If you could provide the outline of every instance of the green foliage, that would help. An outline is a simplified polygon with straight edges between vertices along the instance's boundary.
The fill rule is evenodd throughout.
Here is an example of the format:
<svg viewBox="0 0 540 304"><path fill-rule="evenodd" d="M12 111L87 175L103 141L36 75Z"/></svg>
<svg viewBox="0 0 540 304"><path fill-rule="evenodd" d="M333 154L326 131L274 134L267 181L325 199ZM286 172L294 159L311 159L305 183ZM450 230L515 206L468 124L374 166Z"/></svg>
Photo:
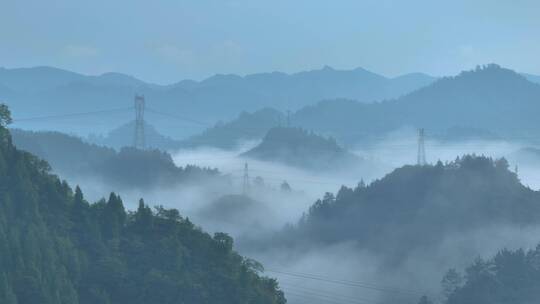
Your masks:
<svg viewBox="0 0 540 304"><path fill-rule="evenodd" d="M87 203L80 188L76 187L74 193L68 185L49 173L48 165L30 154L16 149L10 143L0 147L0 303L13 304L168 304L210 303L229 304L282 304L286 301L275 280L259 276L260 265L233 252L233 239L224 234L217 234L213 237L197 228L176 210L170 210L159 207L154 212L141 200L136 212L126 212L121 197L112 192L109 197L94 204Z"/></svg>
<svg viewBox="0 0 540 304"><path fill-rule="evenodd" d="M11 113L8 107L4 104L0 104L0 126L5 128L8 125L12 122Z"/></svg>
<svg viewBox="0 0 540 304"><path fill-rule="evenodd" d="M502 304L527 303L537 303L540 296L540 245L535 249L527 251L519 249L514 251L508 250L501 250L494 258L487 260L479 259L467 268L464 275L465 279L464 284L456 288L448 295L447 304L474 304L479 303Z"/></svg>
<svg viewBox="0 0 540 304"><path fill-rule="evenodd" d="M77 137L55 132L35 132L19 130L12 130L13 142L19 148L30 152L44 159L51 164L55 171L63 175L89 178L96 177L108 184L120 189L136 187L142 189L148 189L162 185L173 186L179 183L195 183L203 180L224 179L216 169L201 168L196 166L188 165L184 167L177 167L168 153L157 150L140 150L126 147L118 151L105 147L89 144Z"/></svg>
<svg viewBox="0 0 540 304"><path fill-rule="evenodd" d="M540 192L534 191L522 185L514 172L508 171L508 164L504 159L496 160L485 157L465 156L445 165L441 163L431 166L405 166L368 185L361 183L354 189L343 187L336 195L326 194L324 198L315 202L294 230L282 234L278 241L291 246L301 246L300 242L306 242L310 244L332 244L344 242L355 242L361 247L389 260L385 261L390 263L403 261L416 251L437 246L448 236L468 233L483 227L502 225L521 227L540 223Z"/></svg>

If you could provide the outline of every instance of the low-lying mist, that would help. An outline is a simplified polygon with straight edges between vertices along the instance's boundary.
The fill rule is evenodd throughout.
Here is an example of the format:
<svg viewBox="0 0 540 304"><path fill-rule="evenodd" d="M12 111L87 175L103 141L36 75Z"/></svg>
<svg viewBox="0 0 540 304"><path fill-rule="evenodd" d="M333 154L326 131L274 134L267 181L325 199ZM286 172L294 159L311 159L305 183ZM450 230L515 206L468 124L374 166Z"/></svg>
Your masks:
<svg viewBox="0 0 540 304"><path fill-rule="evenodd" d="M150 190L133 189L120 193L128 209L134 209L139 198L143 197L148 204L180 209L182 214L207 231L212 232L222 231L231 234L237 241L237 249L243 254L262 262L267 270L267 275L277 277L291 304L338 302L343 303L391 303L397 301L414 304L423 293L437 298L442 276L448 268L462 268L480 256L489 256L503 248L534 247L539 241L540 227L483 227L468 235L447 235L438 245L414 253L403 263L390 267L378 256L355 243L342 243L322 248L296 249L287 250L282 248L271 250L251 246L247 240L271 238L273 234L278 233L288 224L295 225L312 204L327 192L337 192L342 185L353 188L362 180L368 183L381 178L395 169L404 165L416 163L417 139L412 130L401 130L368 145L354 147L349 150L364 159L364 164L346 170L327 172L317 172L275 163L243 158L238 155L254 146L255 142L243 143L236 151L204 148L171 152L177 166L193 165L215 168L230 178L230 183L215 182L192 185L163 186ZM427 139L426 146L427 163L450 162L465 154L483 155L495 158L508 157L512 170L516 165L521 183L537 190L540 186L540 161L520 156L517 152L528 145L504 141L476 141L442 142ZM80 184L89 200L94 201L111 191L116 191L113 187L96 179L88 178L83 179L64 176L72 183ZM249 188L243 189L244 167L248 163ZM285 181L291 187L290 191L281 187ZM244 191L248 199L242 199Z"/></svg>

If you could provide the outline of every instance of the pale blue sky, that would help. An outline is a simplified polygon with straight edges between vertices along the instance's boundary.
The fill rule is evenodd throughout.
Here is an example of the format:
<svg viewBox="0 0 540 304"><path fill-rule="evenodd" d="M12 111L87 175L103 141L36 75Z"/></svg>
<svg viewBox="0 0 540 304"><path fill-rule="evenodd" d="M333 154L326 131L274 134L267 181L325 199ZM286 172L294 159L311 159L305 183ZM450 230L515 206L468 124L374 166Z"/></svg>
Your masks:
<svg viewBox="0 0 540 304"><path fill-rule="evenodd" d="M90 0L0 0L0 67L21 67L48 65L90 74L112 71L127 73L145 80L160 83L169 83L185 78L201 79L216 73L230 73L243 74L271 71L293 72L318 68L327 65L343 69L361 67L389 76L418 71L436 75L447 75L482 64L493 62L524 72L540 74L540 0L455 0L451 1L327 0L191 0Z"/></svg>

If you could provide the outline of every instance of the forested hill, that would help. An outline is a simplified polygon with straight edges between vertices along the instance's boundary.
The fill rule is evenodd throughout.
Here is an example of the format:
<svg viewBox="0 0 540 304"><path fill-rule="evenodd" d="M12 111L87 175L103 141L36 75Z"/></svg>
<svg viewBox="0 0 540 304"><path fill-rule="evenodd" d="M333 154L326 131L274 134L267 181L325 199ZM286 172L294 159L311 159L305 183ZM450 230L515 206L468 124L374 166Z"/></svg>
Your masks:
<svg viewBox="0 0 540 304"><path fill-rule="evenodd" d="M323 170L342 169L343 167L358 164L361 160L360 158L340 147L334 139L321 136L300 128L286 127L277 127L269 130L259 145L241 155L248 157L261 160L278 162L302 168L317 170Z"/></svg>
<svg viewBox="0 0 540 304"><path fill-rule="evenodd" d="M216 147L224 149L230 149L235 148L243 142L251 140L260 140L270 129L285 123L285 115L279 111L272 108L266 108L250 113L246 112L242 112L236 119L226 123L219 123L198 135L193 136L181 142L180 147L185 148L208 147Z"/></svg>
<svg viewBox="0 0 540 304"><path fill-rule="evenodd" d="M368 185L361 184L354 189L343 187L336 195L328 194L323 199L316 202L295 229L286 232L283 237L294 243L304 239L307 243L330 244L344 242L355 242L362 248L373 251L382 257L387 257L398 260L406 259L409 254L420 248L426 249L435 247L449 237L466 234L481 229L508 227L524 227L540 223L540 193L523 186L514 173L508 170L508 163L503 159L495 161L485 157L466 156L446 165L440 163L427 166L405 166Z"/></svg>
<svg viewBox="0 0 540 304"><path fill-rule="evenodd" d="M172 186L182 183L192 183L221 178L217 170L193 166L177 167L168 153L157 150L140 150L126 147L117 152L113 149L87 143L77 137L57 132L37 132L18 130L11 130L14 144L19 148L30 152L44 159L51 164L55 172L63 176L71 177L96 178L118 188L133 188L148 189L158 186Z"/></svg>
<svg viewBox="0 0 540 304"><path fill-rule="evenodd" d="M537 303L540 296L540 245L531 250L511 250L503 249L491 259L478 259L468 267L462 273L453 269L449 270L442 280L444 300L444 304L499 303L503 304L520 303L527 304Z"/></svg>
<svg viewBox="0 0 540 304"><path fill-rule="evenodd" d="M222 232L211 236L203 232L177 211L158 208L153 212L142 200L137 211L129 212L125 211L121 198L113 193L109 198L90 205L84 198L79 188L74 191L65 183L49 173L48 164L27 152L20 151L13 146L8 131L2 126L0 132L0 248L0 304L165 304L207 303L212 304L284 304L285 300L275 280L259 276L257 263L242 257L233 250L233 240ZM4 115L1 122L6 123Z"/></svg>
<svg viewBox="0 0 540 304"><path fill-rule="evenodd" d="M443 78L430 85L415 91L400 98L372 104L365 104L350 100L328 100L312 106L307 106L291 116L295 124L316 131L324 131L343 141L356 142L372 137L379 138L381 134L403 127L409 126L426 128L431 133L443 133L448 129L456 127L487 130L503 137L513 138L530 136L530 134L540 132L537 118L540 114L540 85L529 81L523 76L511 70L493 64L462 73L457 76Z"/></svg>

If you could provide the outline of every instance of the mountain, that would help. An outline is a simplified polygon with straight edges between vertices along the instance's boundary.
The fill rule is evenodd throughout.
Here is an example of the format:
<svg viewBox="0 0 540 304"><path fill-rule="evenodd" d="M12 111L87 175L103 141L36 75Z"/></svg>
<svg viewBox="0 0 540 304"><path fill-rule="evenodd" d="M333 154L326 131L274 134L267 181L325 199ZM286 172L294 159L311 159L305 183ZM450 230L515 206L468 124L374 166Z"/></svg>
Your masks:
<svg viewBox="0 0 540 304"><path fill-rule="evenodd" d="M242 111L254 111L266 107L274 107L280 111L295 110L323 99L350 98L366 102L397 97L434 82L435 78L422 74L410 74L395 78L387 78L362 69L346 70L338 70L328 67L322 69L292 74L278 73L263 73L244 76L230 75L216 75L201 81L187 80L164 86L146 83L129 76L117 73L109 73L97 76L89 76L49 67L39 67L20 69L0 69L0 84L12 90L14 94L4 95L0 89L0 100L5 99L13 111L15 120L19 118L88 112L131 107L135 93L145 94L147 107L158 111L147 111L146 119L158 129L168 131L165 135L175 138L184 138L202 131L204 127L175 117L187 117L193 120L212 122L232 119ZM131 120L134 112L125 111L112 113L101 112L93 115L82 115L72 118L38 120L18 122L18 127L38 129L50 129L75 132L80 134L103 133L117 126L119 122Z"/></svg>
<svg viewBox="0 0 540 304"><path fill-rule="evenodd" d="M485 129L500 136L510 138L540 131L536 119L540 113L540 85L529 81L517 73L494 64L490 64L471 71L463 72L457 76L441 78L432 84L397 99L370 104L361 103L350 100L327 100L312 106L308 106L296 112L292 117L294 124L333 136L345 142L357 142L371 138L376 138L385 133L407 126L422 127L432 133L442 133L451 128Z"/></svg>
<svg viewBox="0 0 540 304"><path fill-rule="evenodd" d="M0 83L0 96L3 96L4 99L10 99L12 97L13 91L11 89L4 85Z"/></svg>
<svg viewBox="0 0 540 304"><path fill-rule="evenodd" d="M383 178L366 186L362 183L354 189L344 187L335 195L329 193L311 207L305 217L300 220L297 226L286 230L277 243L295 247L308 246L328 246L341 243L354 243L359 250L365 250L386 260L386 265L396 265L419 256L423 257L423 262L429 264L430 252L436 258L435 250L443 246L446 255L452 255L453 260L462 254L465 259L471 259L480 254L482 249L476 246L478 240L472 236L502 229L510 231L512 227L519 230L540 225L540 193L522 185L514 172L509 171L507 160L494 160L485 157L465 156L445 165L440 162L433 166L407 166L397 169ZM505 241L501 238L492 242L501 244ZM452 247L452 238L457 239L456 247ZM464 236L471 236L470 242Z"/></svg>
<svg viewBox="0 0 540 304"><path fill-rule="evenodd" d="M360 162L360 158L340 147L333 138L326 138L300 128L280 127L275 127L268 131L261 143L252 149L242 154L242 156L260 160L278 162L293 166L315 170L338 170L348 166L349 167Z"/></svg>
<svg viewBox="0 0 540 304"><path fill-rule="evenodd" d="M87 138L88 141L92 143L109 147L120 149L124 147L128 147L133 145L135 122L133 121L122 125L110 131L105 135L98 135L90 134ZM147 122L144 123L145 138L145 146L152 149L157 149L166 151L171 150L176 150L181 146L180 142L169 137L165 136L158 132L154 126Z"/></svg>
<svg viewBox="0 0 540 304"><path fill-rule="evenodd" d="M437 135L435 138L439 140L452 142L453 141L471 141L475 140L486 141L491 141L503 139L501 137L494 133L484 129L465 127L452 127Z"/></svg>
<svg viewBox="0 0 540 304"><path fill-rule="evenodd" d="M125 211L121 197L111 192L109 198L90 205L84 198L83 193L78 187L73 191L67 183L50 174L48 164L27 152L20 151L12 145L8 130L2 127L0 131L0 181L3 186L0 201L0 303L11 304L116 304L207 303L212 304L255 303L282 304L286 302L275 280L260 276L261 265L256 262L241 256L233 250L233 239L224 233L217 233L211 236L180 215L179 210L168 210L158 206L154 212L140 199L138 210L130 212Z"/></svg>
<svg viewBox="0 0 540 304"><path fill-rule="evenodd" d="M195 166L177 167L174 163L171 156L167 153L156 150L141 150L125 147L118 151L105 147L87 143L77 137L55 132L34 132L15 129L11 130L14 145L30 152L49 162L57 173L64 177L77 178L95 178L109 185L113 185L118 189L151 189L158 186L175 186L181 183L185 184L206 181L223 179L217 170L201 168Z"/></svg>
<svg viewBox="0 0 540 304"><path fill-rule="evenodd" d="M236 147L244 141L255 140L261 139L270 129L285 123L286 118L284 114L272 108L265 108L251 113L243 112L235 119L226 123L221 122L199 134L191 137L181 142L180 146L184 148L193 148L202 146L211 147L216 147L224 149L231 149Z"/></svg>
<svg viewBox="0 0 540 304"><path fill-rule="evenodd" d="M0 83L9 88L15 91L27 92L32 91L41 91L69 84L69 83L81 81L86 77L77 73L56 68L41 66L42 67L8 69L0 67Z"/></svg>
<svg viewBox="0 0 540 304"><path fill-rule="evenodd" d="M540 84L540 75L536 75L523 73L521 74L528 80L532 82Z"/></svg>

